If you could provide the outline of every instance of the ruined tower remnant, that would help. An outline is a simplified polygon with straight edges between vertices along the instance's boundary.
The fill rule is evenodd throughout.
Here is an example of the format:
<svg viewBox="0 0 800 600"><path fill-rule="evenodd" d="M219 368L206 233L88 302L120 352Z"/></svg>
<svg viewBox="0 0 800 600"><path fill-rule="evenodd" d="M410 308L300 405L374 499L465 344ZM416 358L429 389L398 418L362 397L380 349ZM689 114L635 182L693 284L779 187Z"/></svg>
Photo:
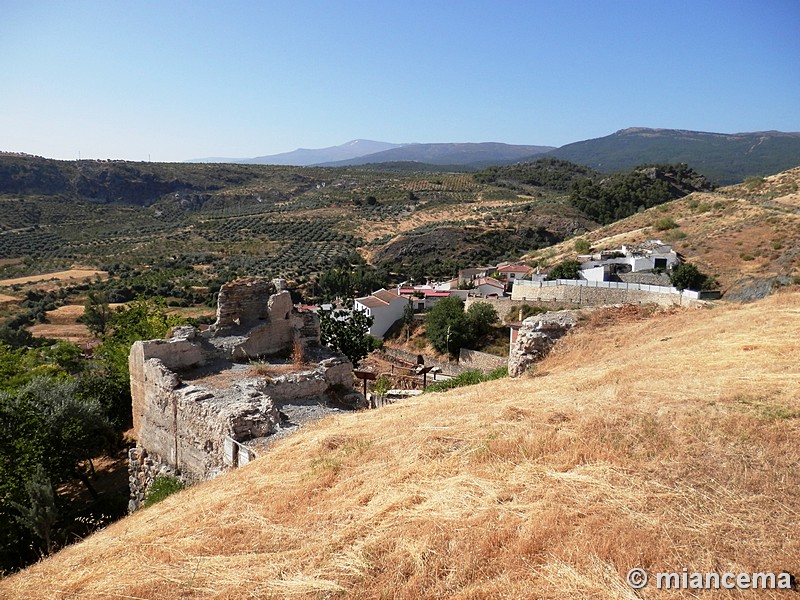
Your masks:
<svg viewBox="0 0 800 600"><path fill-rule="evenodd" d="M207 480L225 469L243 464L255 457L255 442L273 433L280 424L280 416L275 403L303 401L326 402L333 392L340 398L353 390L352 364L343 356L320 345L319 319L315 313L295 310L288 291L275 292L274 286L265 279L243 278L222 286L219 294L216 323L203 333L190 326L176 327L167 339L135 342L129 355L134 430L138 446L131 451L131 510L135 509L155 474L167 470L178 473L187 481ZM287 359L293 352L302 354L302 364ZM252 364L251 359L260 360L258 365Z"/></svg>
<svg viewBox="0 0 800 600"><path fill-rule="evenodd" d="M546 313L529 317L524 320L516 339L511 345L508 362L508 372L511 377L518 377L537 361L542 359L551 349L557 340L564 336L577 322L576 311L566 310Z"/></svg>

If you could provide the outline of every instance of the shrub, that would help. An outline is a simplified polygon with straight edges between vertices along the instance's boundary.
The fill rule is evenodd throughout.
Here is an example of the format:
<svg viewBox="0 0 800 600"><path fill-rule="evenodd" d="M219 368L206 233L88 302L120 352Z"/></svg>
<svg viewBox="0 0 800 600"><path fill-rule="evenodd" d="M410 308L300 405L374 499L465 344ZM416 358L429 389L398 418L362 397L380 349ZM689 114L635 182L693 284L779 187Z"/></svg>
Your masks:
<svg viewBox="0 0 800 600"><path fill-rule="evenodd" d="M664 240L670 242L684 239L688 236L685 232L677 230L673 230L666 233L663 237Z"/></svg>
<svg viewBox="0 0 800 600"><path fill-rule="evenodd" d="M386 375L382 375L378 377L374 385L374 392L379 395L385 394L391 387L391 381Z"/></svg>
<svg viewBox="0 0 800 600"><path fill-rule="evenodd" d="M579 239L575 241L574 246L575 251L580 254L586 254L590 252L591 248L591 244L587 240L583 239Z"/></svg>
<svg viewBox="0 0 800 600"><path fill-rule="evenodd" d="M161 474L156 477L151 486L143 503L144 507L149 507L163 500L167 497L183 489L185 485L181 480L176 477L171 475Z"/></svg>
<svg viewBox="0 0 800 600"><path fill-rule="evenodd" d="M673 286L682 291L686 289L698 291L704 288L705 283L709 280L708 276L699 271L697 267L688 263L684 263L675 268L670 275L670 279Z"/></svg>
<svg viewBox="0 0 800 600"><path fill-rule="evenodd" d="M753 190L762 186L765 182L764 177L754 176L750 176L745 179L744 184L749 190Z"/></svg>
<svg viewBox="0 0 800 600"><path fill-rule="evenodd" d="M508 373L507 367L500 367L485 375L476 370L472 370L466 371L455 377L450 379L432 384L427 387L425 391L441 392L456 388L480 383L507 377Z"/></svg>
<svg viewBox="0 0 800 600"><path fill-rule="evenodd" d="M657 220L653 223L653 227L657 230L662 231L677 228L678 224L670 217L664 217Z"/></svg>
<svg viewBox="0 0 800 600"><path fill-rule="evenodd" d="M579 273L581 265L578 261L572 260L566 260L556 265L551 269L546 278L547 280L566 279L579 279L578 273Z"/></svg>

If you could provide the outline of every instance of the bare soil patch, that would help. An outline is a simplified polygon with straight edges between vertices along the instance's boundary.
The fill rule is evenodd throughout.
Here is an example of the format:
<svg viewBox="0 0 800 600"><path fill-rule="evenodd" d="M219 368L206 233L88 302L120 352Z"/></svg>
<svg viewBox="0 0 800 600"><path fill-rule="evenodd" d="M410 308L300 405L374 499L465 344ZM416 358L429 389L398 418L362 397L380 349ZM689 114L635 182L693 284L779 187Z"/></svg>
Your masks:
<svg viewBox="0 0 800 600"><path fill-rule="evenodd" d="M34 337L43 337L63 340L74 343L82 343L94 339L94 337L85 325L76 323L72 324L38 324L27 328Z"/></svg>
<svg viewBox="0 0 800 600"><path fill-rule="evenodd" d="M4 280L0 280L0 287L4 286L21 285L31 283L55 280L60 281L79 280L83 280L94 277L98 275L104 279L108 278L108 272L91 269L70 269L70 270L48 273L43 274Z"/></svg>
<svg viewBox="0 0 800 600"><path fill-rule="evenodd" d="M3 294L0 294L0 305L9 304L11 304L19 302L19 298Z"/></svg>

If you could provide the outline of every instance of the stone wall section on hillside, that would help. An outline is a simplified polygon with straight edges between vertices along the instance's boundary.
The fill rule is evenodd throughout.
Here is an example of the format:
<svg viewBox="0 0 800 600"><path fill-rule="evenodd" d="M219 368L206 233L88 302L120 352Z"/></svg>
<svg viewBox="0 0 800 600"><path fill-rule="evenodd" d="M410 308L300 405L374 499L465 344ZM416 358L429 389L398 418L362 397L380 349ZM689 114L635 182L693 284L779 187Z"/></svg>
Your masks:
<svg viewBox="0 0 800 600"><path fill-rule="evenodd" d="M483 352L461 348L459 352L459 365L467 369L472 369L487 373L507 365L507 358L494 355Z"/></svg>
<svg viewBox="0 0 800 600"><path fill-rule="evenodd" d="M555 343L577 324L577 311L566 310L545 313L527 318L523 321L516 340L511 344L508 365L509 376L517 377L525 373L531 365L540 360L549 352Z"/></svg>
<svg viewBox="0 0 800 600"><path fill-rule="evenodd" d="M512 291L512 300L519 302L554 302L587 306L598 306L618 304L656 304L662 306L694 306L703 305L702 301L674 293L659 293L638 289L632 289L594 286L590 285L553 285L540 287L532 285L527 285L523 282L516 282ZM628 284L633 287L638 284Z"/></svg>
<svg viewBox="0 0 800 600"><path fill-rule="evenodd" d="M131 510L137 507L156 473L169 468L188 483L211 478L225 469L249 461L255 454L243 446L249 441L263 438L275 432L282 420L275 403L300 401L325 403L332 392L340 399L353 391L353 367L347 358L320 345L319 320L316 314L295 310L288 291L272 293L273 286L265 281L248 278L227 284L220 291L217 322L204 333L191 326L176 327L167 339L134 342L129 356L134 432L138 442L136 453L131 454ZM258 356L265 370L276 375L260 375L257 366L247 363ZM300 348L304 361L288 362L286 358Z"/></svg>

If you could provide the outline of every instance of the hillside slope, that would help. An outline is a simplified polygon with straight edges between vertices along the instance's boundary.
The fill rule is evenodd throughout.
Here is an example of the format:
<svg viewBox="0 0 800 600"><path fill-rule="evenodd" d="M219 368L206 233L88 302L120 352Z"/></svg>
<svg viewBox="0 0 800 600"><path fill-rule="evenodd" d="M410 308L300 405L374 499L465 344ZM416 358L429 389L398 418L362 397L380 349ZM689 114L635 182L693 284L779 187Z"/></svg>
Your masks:
<svg viewBox="0 0 800 600"><path fill-rule="evenodd" d="M323 421L277 443L269 453L248 466L187 490L121 521L0 583L0 598L517 598L661 598L652 586L636 594L625 585L625 573L634 566L657 571L800 572L800 497L796 492L800 484L800 390L797 365L800 360L800 291L794 288L757 303L647 315L635 309L601 310L563 340L557 351L537 367L535 377L497 381ZM795 598L792 592L721 590L706 594L671 590L668 597Z"/></svg>
<svg viewBox="0 0 800 600"><path fill-rule="evenodd" d="M684 162L697 171L722 185L741 182L748 176L760 176L772 174L800 165L800 133L787 133L774 131L732 134L726 134L668 129L656 129L638 127L621 130L605 137L568 144L550 152L548 156L564 159L608 173L627 170L639 165L649 163L673 163Z"/></svg>
<svg viewBox="0 0 800 600"><path fill-rule="evenodd" d="M721 188L714 192L698 192L677 200L658 206L593 231L583 236L596 249L615 249L624 244L635 244L650 239L658 238L674 244L676 250L706 273L716 276L727 300L748 300L765 296L774 285L787 282L800 275L800 167L762 179L754 178L743 184ZM575 257L574 240L568 240L546 250L530 255L531 261L544 259L548 264Z"/></svg>

